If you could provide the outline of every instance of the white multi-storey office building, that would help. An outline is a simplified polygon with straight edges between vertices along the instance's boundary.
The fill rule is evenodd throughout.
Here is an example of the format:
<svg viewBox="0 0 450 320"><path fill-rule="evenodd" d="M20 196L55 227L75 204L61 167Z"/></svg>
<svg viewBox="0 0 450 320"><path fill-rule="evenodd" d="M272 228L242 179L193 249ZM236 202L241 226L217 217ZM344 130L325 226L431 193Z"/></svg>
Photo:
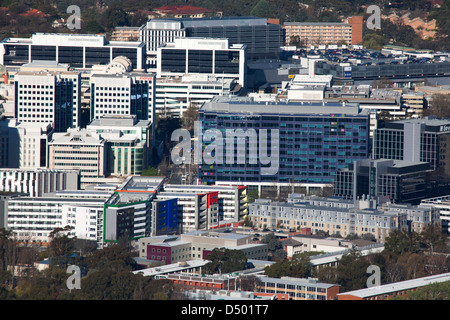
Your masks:
<svg viewBox="0 0 450 320"><path fill-rule="evenodd" d="M41 197L16 197L9 200L8 207L7 228L11 230L16 234L18 241L30 243L46 244L50 242L49 235L56 228L72 227L72 230L67 235L81 239L96 241L100 248L103 244L103 219L104 203L111 196L111 192L101 191L78 191L64 191L46 194Z"/></svg>
<svg viewBox="0 0 450 320"><path fill-rule="evenodd" d="M40 168L47 168L48 148L48 144L51 139L54 130L51 123L18 123L16 118L3 118L0 119L0 168L27 168L31 169Z"/></svg>
<svg viewBox="0 0 450 320"><path fill-rule="evenodd" d="M85 130L98 134L107 141L108 146L106 155L108 166L108 170L111 175L137 175L141 174L143 169L147 167L151 158L151 147L153 138L151 135L152 122L148 120L142 120L138 121L136 116L132 115L117 115L113 116L103 116L98 119L92 120Z"/></svg>
<svg viewBox="0 0 450 320"><path fill-rule="evenodd" d="M70 129L65 133L55 133L52 140L49 144L49 169L67 169L80 170L80 186L82 189L91 184L97 184L99 178L105 178L108 174L106 158L106 141L98 134L81 129Z"/></svg>
<svg viewBox="0 0 450 320"><path fill-rule="evenodd" d="M70 64L73 68L82 69L87 69L98 64L108 64L115 58L119 56L126 56L132 63L133 69L142 70L145 68L145 43L141 42L123 41L107 41L105 35L91 34L49 33L35 33L29 38L6 38L0 42L0 64L4 65L8 68L13 68L37 60L55 61L59 63Z"/></svg>
<svg viewBox="0 0 450 320"><path fill-rule="evenodd" d="M158 78L172 76L181 76L185 74L208 74L226 79L235 79L241 86L245 86L246 82L247 49L246 45L238 44L229 45L228 39L205 38L187 38L183 39L175 39L173 43L166 43L157 48L157 66L156 73Z"/></svg>
<svg viewBox="0 0 450 320"><path fill-rule="evenodd" d="M241 86L233 79L225 79L217 76L213 76L205 74L189 74L181 76L157 78L156 83L156 113L163 117L169 117L180 118L187 109L191 106L195 106L199 107L205 102L211 100L214 96L233 95L239 93Z"/></svg>
<svg viewBox="0 0 450 320"><path fill-rule="evenodd" d="M146 44L147 56L147 61L149 70L156 68L156 52L159 46L169 43L172 43L181 38L227 38L230 44L244 44L248 49L249 58L253 60L264 59L278 59L281 51L280 48L284 43L284 39L282 27L279 24L271 23L266 18L238 16L240 17L233 17L183 18L179 19L175 18L151 19L140 28L140 40Z"/></svg>
<svg viewBox="0 0 450 320"><path fill-rule="evenodd" d="M9 124L8 138L9 140L9 167L23 169L48 168L48 145L52 138L54 130L51 123L17 123L17 119L10 119Z"/></svg>
<svg viewBox="0 0 450 320"><path fill-rule="evenodd" d="M15 74L15 115L18 121L22 123L52 123L56 132L65 132L68 128L80 125L81 107L81 77L79 72L65 71L51 71L43 70L33 72L23 71Z"/></svg>
<svg viewBox="0 0 450 320"><path fill-rule="evenodd" d="M14 192L27 194L31 197L39 197L47 193L63 190L77 190L79 187L79 172L76 170L58 170L38 169L34 170L12 169L0 169L0 192Z"/></svg>
<svg viewBox="0 0 450 320"><path fill-rule="evenodd" d="M156 131L154 126L155 118L155 75L150 73L133 73L99 74L93 74L90 79L90 84L91 96L90 107L91 119L98 119L104 115L110 116L129 115L135 115L138 120L149 120L151 124L152 137Z"/></svg>

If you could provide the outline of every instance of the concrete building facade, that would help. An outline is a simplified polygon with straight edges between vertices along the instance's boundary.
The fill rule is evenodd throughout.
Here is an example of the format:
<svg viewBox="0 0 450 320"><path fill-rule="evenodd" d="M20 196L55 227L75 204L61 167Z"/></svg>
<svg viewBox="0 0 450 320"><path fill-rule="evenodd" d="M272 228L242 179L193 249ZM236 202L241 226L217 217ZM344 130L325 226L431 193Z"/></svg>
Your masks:
<svg viewBox="0 0 450 320"><path fill-rule="evenodd" d="M65 133L55 133L52 140L49 144L49 169L71 169L80 171L80 188L84 188L89 185L98 183L97 179L107 177L108 173L106 153L106 141L98 134L94 134L85 130L70 129Z"/></svg>

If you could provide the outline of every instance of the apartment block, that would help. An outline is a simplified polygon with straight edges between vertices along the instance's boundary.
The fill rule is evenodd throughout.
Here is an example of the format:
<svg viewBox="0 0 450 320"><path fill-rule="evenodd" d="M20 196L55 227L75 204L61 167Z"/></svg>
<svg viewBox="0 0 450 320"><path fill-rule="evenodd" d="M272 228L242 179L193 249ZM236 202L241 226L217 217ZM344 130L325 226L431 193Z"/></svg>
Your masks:
<svg viewBox="0 0 450 320"><path fill-rule="evenodd" d="M248 214L247 186L231 186L209 185L177 185L167 184L162 188L166 195L173 194L205 194L218 193L218 213L219 223L223 220L231 220L238 221L242 220L245 215ZM209 201L215 200L213 199Z"/></svg>
<svg viewBox="0 0 450 320"><path fill-rule="evenodd" d="M151 231L150 236L167 235L179 233L178 220L178 198L172 198L166 200L158 199L152 200L152 211L151 218L152 216Z"/></svg>
<svg viewBox="0 0 450 320"><path fill-rule="evenodd" d="M156 194L161 190L165 177L152 177L130 176L115 190L113 195L105 202L104 222L105 226L104 235L105 242L116 242L122 238L137 239L149 236L151 232L157 230L161 225L152 226L152 210L153 206L152 202L156 199ZM169 215L163 219L168 219L171 233L175 223L172 210L161 211L158 212L158 219L162 219L162 211Z"/></svg>
<svg viewBox="0 0 450 320"><path fill-rule="evenodd" d="M111 41L135 41L133 42L139 41L140 33L140 28L138 27L115 27L113 32L111 36Z"/></svg>
<svg viewBox="0 0 450 320"><path fill-rule="evenodd" d="M218 192L200 193L189 193L159 192L156 198L163 200L177 199L178 213L177 212L179 224L177 230L181 233L189 232L197 230L209 230L210 228L217 227L219 223L219 205Z"/></svg>
<svg viewBox="0 0 450 320"><path fill-rule="evenodd" d="M149 236L153 227L157 230L171 232L171 228L176 225L176 210L165 210L163 202L154 212L152 204L156 194L161 188L164 178L131 176L116 188L111 188L80 190L66 190L57 190L52 192L56 187L61 188L61 178L52 176L48 179L51 183L51 178L60 184L50 186L54 189L42 189L47 192L32 197L21 195L10 198L8 202L7 227L15 233L20 241L31 243L46 244L50 241L49 235L55 228L72 227L72 230L68 231L68 236L89 240L96 241L99 247L116 242L124 237L137 239L145 236ZM157 221L157 225L152 225L153 216ZM170 224L164 225L163 219Z"/></svg>
<svg viewBox="0 0 450 320"><path fill-rule="evenodd" d="M246 46L241 44L229 44L229 39L203 38L176 38L173 43L169 43L163 44L157 48L157 62L156 73L158 78L172 76L182 76L185 74L207 74L221 78L228 79L235 79L241 86L245 86L246 82L246 73L247 65Z"/></svg>
<svg viewBox="0 0 450 320"><path fill-rule="evenodd" d="M338 23L328 22L319 23L307 22L286 22L282 25L285 32L285 44L289 45L294 37L298 37L304 47L311 46L317 46L327 44L337 44L346 43L347 45L362 44L362 34L363 16L359 17L352 17L346 20L347 22Z"/></svg>
<svg viewBox="0 0 450 320"><path fill-rule="evenodd" d="M406 92L402 93L402 102L404 107L408 113L413 115L415 117L422 117L423 111L427 106L427 101L423 92Z"/></svg>
<svg viewBox="0 0 450 320"><path fill-rule="evenodd" d="M52 123L56 132L64 132L69 128L79 126L81 113L81 77L79 72L69 71L51 71L44 70L34 72L22 71L15 74L15 114L19 123Z"/></svg>
<svg viewBox="0 0 450 320"><path fill-rule="evenodd" d="M140 192L116 191L112 197L105 202L104 219L104 223L105 227L104 232L104 238L105 242L116 242L122 239L137 239L146 235L150 234L152 209L152 205L151 202L154 197L154 193Z"/></svg>
<svg viewBox="0 0 450 320"><path fill-rule="evenodd" d="M392 230L403 229L408 229L408 216L406 211L392 211L387 207L377 207L375 200L363 200L357 201L352 204L350 201L344 202L346 206L335 206L337 200L317 197L308 198L304 197L302 202L273 202L269 200L259 199L249 205L249 216L254 225L258 228L275 228L279 226L290 229L310 228L312 233L319 231L324 231L330 234L339 234L343 237L353 234L360 236L364 234L369 233L373 235L377 241L383 242Z"/></svg>
<svg viewBox="0 0 450 320"><path fill-rule="evenodd" d="M2 168L16 168L25 169L48 168L48 145L52 138L54 130L51 123L18 123L16 118L2 118L0 121L1 136L0 141L0 163Z"/></svg>
<svg viewBox="0 0 450 320"><path fill-rule="evenodd" d="M106 141L100 135L89 132L84 129L70 129L64 133L55 133L52 140L49 144L49 169L71 169L80 171L80 188L84 189L88 185L97 184L99 178L104 178L108 176L107 160L106 155Z"/></svg>
<svg viewBox="0 0 450 320"><path fill-rule="evenodd" d="M432 226L441 226L440 210L434 206L429 204L422 203L416 207L410 204L391 204L385 207L385 210L392 212L406 213L407 217L409 232L415 232L419 234L423 232L427 227Z"/></svg>
<svg viewBox="0 0 450 320"><path fill-rule="evenodd" d="M311 278L306 279L302 278L285 277L275 278L263 276L259 276L258 278L260 282L257 286L257 292L261 293L280 294L288 294L290 300L334 300L339 291L339 285L334 284L320 283L317 279Z"/></svg>

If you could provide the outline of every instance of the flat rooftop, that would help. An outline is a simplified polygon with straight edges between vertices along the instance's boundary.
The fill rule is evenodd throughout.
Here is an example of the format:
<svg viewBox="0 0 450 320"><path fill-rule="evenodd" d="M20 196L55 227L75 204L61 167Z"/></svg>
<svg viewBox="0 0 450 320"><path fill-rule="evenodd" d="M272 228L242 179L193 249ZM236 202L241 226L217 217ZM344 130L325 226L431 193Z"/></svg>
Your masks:
<svg viewBox="0 0 450 320"><path fill-rule="evenodd" d="M144 276L152 276L168 274L173 273L177 273L193 268L199 268L205 266L210 261L206 260L189 260L183 263L177 263L166 265L135 271L132 272L135 274L141 274Z"/></svg>
<svg viewBox="0 0 450 320"><path fill-rule="evenodd" d="M287 277L275 278L263 276L259 278L261 281L275 283L279 284L280 283L286 284L297 285L309 286L319 288L325 288L323 289L330 288L336 286L340 286L336 284L320 283L317 279L309 278L301 278Z"/></svg>
<svg viewBox="0 0 450 320"><path fill-rule="evenodd" d="M241 97L233 96L229 97L223 96L216 96L210 101L203 104L200 109L201 111L210 112L217 112L245 114L289 114L294 115L331 114L342 114L355 116L360 115L368 115L368 112L359 108L359 104L355 103L323 102L317 102L267 101L256 101L251 97Z"/></svg>
<svg viewBox="0 0 450 320"><path fill-rule="evenodd" d="M450 273L445 273L426 277L420 278L404 281L363 289L340 293L336 296L349 295L364 298L386 294L393 293L399 291L407 290L416 288L428 285L435 283L439 283L443 282L450 281Z"/></svg>
<svg viewBox="0 0 450 320"><path fill-rule="evenodd" d="M135 115L109 115L107 116L103 116L97 119L93 119L88 126L107 126L118 127L117 131L121 127L146 127L151 124L151 120L137 120Z"/></svg>
<svg viewBox="0 0 450 320"><path fill-rule="evenodd" d="M182 23L183 27L186 28L214 27L231 26L243 26L266 25L268 19L251 16L233 16L229 17L214 17L192 18L172 18L152 19L147 22L161 22L161 25L164 25L164 22L178 22Z"/></svg>
<svg viewBox="0 0 450 320"><path fill-rule="evenodd" d="M161 177L151 176L153 177L141 176L130 176L118 189L117 191L140 192L154 192L158 190L162 185L165 179L164 175Z"/></svg>

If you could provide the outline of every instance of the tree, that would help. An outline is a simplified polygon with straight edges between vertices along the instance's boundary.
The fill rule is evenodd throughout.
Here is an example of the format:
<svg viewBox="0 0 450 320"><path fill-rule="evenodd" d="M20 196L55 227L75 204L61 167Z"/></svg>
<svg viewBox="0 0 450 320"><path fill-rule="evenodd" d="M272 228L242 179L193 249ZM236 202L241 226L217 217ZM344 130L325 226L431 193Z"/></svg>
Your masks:
<svg viewBox="0 0 450 320"><path fill-rule="evenodd" d="M398 258L397 262L403 270L404 277L406 280L411 279L427 276L427 272L425 270L425 257L423 254L415 253L405 253Z"/></svg>
<svg viewBox="0 0 450 320"><path fill-rule="evenodd" d="M86 21L85 31L88 33L96 34L97 33L101 33L105 31L104 29L98 21L94 19L93 19Z"/></svg>
<svg viewBox="0 0 450 320"><path fill-rule="evenodd" d="M273 232L271 232L263 237L261 240L261 243L269 245L268 246L268 248L269 254L273 260L286 258L285 257L285 252L283 251L283 247L281 243L277 238Z"/></svg>
<svg viewBox="0 0 450 320"><path fill-rule="evenodd" d="M257 288L261 281L260 282L260 278L254 275L241 275L240 277L239 275L239 280L240 290L245 291L250 291L254 292L258 289Z"/></svg>
<svg viewBox="0 0 450 320"><path fill-rule="evenodd" d="M199 109L197 105L191 104L183 113L181 119L181 123L183 128L188 130L190 131L194 130L194 124L198 119L198 111Z"/></svg>
<svg viewBox="0 0 450 320"><path fill-rule="evenodd" d="M417 252L419 249L419 235L414 232L409 233L405 230L392 230L386 238L385 243L384 251L389 254L397 257L404 253L409 252Z"/></svg>
<svg viewBox="0 0 450 320"><path fill-rule="evenodd" d="M387 44L388 42L383 36L374 32L366 34L363 38L363 46L369 49L377 50L381 50L383 46Z"/></svg>
<svg viewBox="0 0 450 320"><path fill-rule="evenodd" d="M370 265L366 258L362 257L360 253L354 250L353 250L348 253L342 256L337 265L336 270L337 284L341 285L341 290L344 292L363 288L366 286L367 278L367 269Z"/></svg>
<svg viewBox="0 0 450 320"><path fill-rule="evenodd" d="M250 13L253 16L265 18L267 18L271 17L271 10L270 5L267 0L259 0L255 6L253 8Z"/></svg>
<svg viewBox="0 0 450 320"><path fill-rule="evenodd" d="M50 263L53 265L58 265L63 268L66 268L68 263L68 256L73 252L74 248L75 238L69 236L68 233L72 228L68 226L62 228L55 228L49 235L50 240L49 251Z"/></svg>
<svg viewBox="0 0 450 320"><path fill-rule="evenodd" d="M291 259L284 259L279 261L272 265L268 266L264 269L264 274L270 277L280 278L284 276L294 277L301 278L306 278L311 276L313 272L312 271L313 269L309 257L312 253L302 253L297 255L296 255Z"/></svg>
<svg viewBox="0 0 450 320"><path fill-rule="evenodd" d="M245 215L244 218L243 226L248 227L252 227L253 225L253 224L248 215Z"/></svg>
<svg viewBox="0 0 450 320"><path fill-rule="evenodd" d="M435 117L443 119L450 118L450 94L433 94L431 97L431 101L429 107L424 110L423 111L423 115L426 116L434 115Z"/></svg>
<svg viewBox="0 0 450 320"><path fill-rule="evenodd" d="M243 270L247 262L247 260L243 252L239 250L232 250L224 248L215 248L212 253L207 256L206 259L211 261L205 267L205 272L209 274L219 273L220 274L225 273L229 273L234 271Z"/></svg>
<svg viewBox="0 0 450 320"><path fill-rule="evenodd" d="M85 262L88 268L88 272L94 270L105 270L109 269L118 272L126 270L127 271L135 270L137 266L135 261L133 258L133 253L129 249L122 245L118 244L114 244L104 248L96 251L85 259Z"/></svg>
<svg viewBox="0 0 450 320"><path fill-rule="evenodd" d="M426 227L423 230L420 234L420 240L431 253L438 252L445 252L447 245L447 238L446 234L442 231L442 227L438 224L431 224Z"/></svg>
<svg viewBox="0 0 450 320"><path fill-rule="evenodd" d="M153 167L148 167L146 168L142 171L141 176L157 176L159 175L158 170L157 168Z"/></svg>
<svg viewBox="0 0 450 320"><path fill-rule="evenodd" d="M296 48L300 48L304 47L304 41L300 39L301 38L297 35L295 35L291 37L289 44L291 46L295 46Z"/></svg>
<svg viewBox="0 0 450 320"><path fill-rule="evenodd" d="M439 283L434 283L418 288L413 291L408 291L407 295L401 296L397 296L390 298L393 300L412 300L416 301L421 300L450 300L450 281L446 281Z"/></svg>

